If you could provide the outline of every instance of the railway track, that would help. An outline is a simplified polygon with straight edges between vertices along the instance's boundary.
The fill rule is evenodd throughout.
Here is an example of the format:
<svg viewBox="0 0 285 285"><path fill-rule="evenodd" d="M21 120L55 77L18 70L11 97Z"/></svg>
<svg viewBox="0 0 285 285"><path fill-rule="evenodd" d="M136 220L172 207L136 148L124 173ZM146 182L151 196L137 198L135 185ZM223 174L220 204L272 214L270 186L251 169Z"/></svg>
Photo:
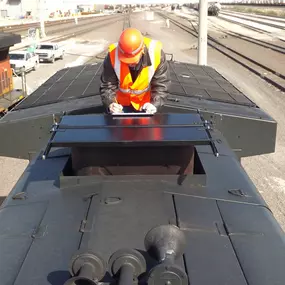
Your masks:
<svg viewBox="0 0 285 285"><path fill-rule="evenodd" d="M116 19L120 18L120 15L110 15L112 16L100 17L94 18L84 19L84 21L79 21L77 25L76 26L74 21L66 22L64 22L60 23L62 24L49 26L45 28L46 32L46 35L50 36L64 32L70 28L66 26L69 25L73 24L73 27L71 28L75 29L86 26L88 23L88 25L92 25L107 20Z"/></svg>
<svg viewBox="0 0 285 285"><path fill-rule="evenodd" d="M42 43L45 42L57 42L65 40L76 37L76 36L85 34L91 32L93 28L98 28L115 23L119 20L120 20L124 17L122 15L118 15L118 16L111 18L106 19L102 19L99 21L94 22L90 23L87 25L85 24L78 27L77 25L76 27L76 31L68 33L63 35L59 35L48 39L48 40L41 41ZM30 45L28 45L23 47L12 49L15 50L21 50L25 48ZM62 31L62 30L57 30L59 31L57 33L63 32ZM82 27L84 27L83 29L79 29ZM63 30L63 31L66 31L66 29Z"/></svg>
<svg viewBox="0 0 285 285"><path fill-rule="evenodd" d="M252 17L250 17L250 18L238 15L225 12L220 12L220 15L232 16L233 17L244 20L249 21L260 24L267 26L268 26L276 28L283 30L285 30L285 27L280 25L267 22L262 21L257 19L255 19Z"/></svg>
<svg viewBox="0 0 285 285"><path fill-rule="evenodd" d="M249 16L255 18L267 20L269 20L281 23L285 23L285 18L284 18L280 16L269 16L256 14L250 13L245 13L234 11L223 9L222 13L223 12L232 13L239 15Z"/></svg>
<svg viewBox="0 0 285 285"><path fill-rule="evenodd" d="M208 45L234 61L253 73L269 83L283 92L285 92L285 75L281 74L278 72L266 66L231 48L220 42L214 38L208 35ZM156 11L162 18L167 19L172 23L178 27L192 35L198 39L198 32L192 23L192 29L169 16L162 13Z"/></svg>
<svg viewBox="0 0 285 285"><path fill-rule="evenodd" d="M275 37L282 41L284 41L283 39L279 38L280 37L274 35L270 32L260 28L254 27L250 25L236 21L232 19L225 18L220 16L217 16L217 18L218 18L225 21L244 27L253 31L254 31L271 36L271 37Z"/></svg>
<svg viewBox="0 0 285 285"><path fill-rule="evenodd" d="M93 57L84 63L86 64L90 64L98 62L104 60L104 59L108 52L108 48L107 47L104 51ZM123 25L122 31L129 27L131 27L130 14L130 12L126 14L124 14Z"/></svg>
<svg viewBox="0 0 285 285"><path fill-rule="evenodd" d="M110 25L115 23L119 20L121 20L122 16L120 15L114 19L114 18L106 20L106 19L99 21L98 21L95 23L90 23L87 28L81 29L77 31L66 34L62 36L60 36L54 39L50 40L52 42L56 42L59 40L66 40L78 36L76 35L80 35L91 32L92 30L92 28L99 28L108 25ZM83 25L81 26L87 26L85 25L87 24Z"/></svg>
<svg viewBox="0 0 285 285"><path fill-rule="evenodd" d="M234 12L231 12L221 11L220 14L225 15L226 15L249 21L250 21L261 24L285 30L284 23L285 25L285 21L284 20L272 19L263 18L264 21L258 20L262 18L260 18L250 15L238 14ZM268 22L265 21L270 21L283 24L283 26L281 25L276 24Z"/></svg>
<svg viewBox="0 0 285 285"><path fill-rule="evenodd" d="M14 33L18 33L27 32L28 29L33 28L40 28L40 22L35 22L33 23L29 23L12 25L2 26L0 28L0 32ZM75 22L74 18L70 19L66 19L53 21L45 21L45 26L46 28L55 26L54 27L65 24L73 23ZM87 21L90 21L90 19L100 19L102 16L98 17L79 17L78 20L79 23ZM106 15L107 18L110 15Z"/></svg>
<svg viewBox="0 0 285 285"><path fill-rule="evenodd" d="M210 20L212 19L209 16L208 20L214 27L215 28L226 35L233 36L240 39L254 44L266 48L270 49L278 53L285 54L285 46L281 46L276 44L269 43L269 42L251 37L238 33L230 31L225 31L225 28L222 26ZM263 34L263 30L256 29L252 26L251 29L260 33L261 31ZM191 23L190 19L184 16L179 16L182 18L190 22ZM198 20L199 15L198 13L193 15L197 17L197 22ZM283 42L283 40L278 38L279 41ZM234 22L234 24L239 24L238 22ZM224 18L221 19L225 20Z"/></svg>
<svg viewBox="0 0 285 285"><path fill-rule="evenodd" d="M212 25L218 30L226 35L233 36L233 37L241 39L241 40L249 42L254 44L260 47L261 46L265 48L270 49L278 53L285 54L285 47L274 44L258 39L244 35L239 33L227 31L226 32L222 26L219 26L215 23L211 22ZM188 20L189 22L189 19L185 19Z"/></svg>

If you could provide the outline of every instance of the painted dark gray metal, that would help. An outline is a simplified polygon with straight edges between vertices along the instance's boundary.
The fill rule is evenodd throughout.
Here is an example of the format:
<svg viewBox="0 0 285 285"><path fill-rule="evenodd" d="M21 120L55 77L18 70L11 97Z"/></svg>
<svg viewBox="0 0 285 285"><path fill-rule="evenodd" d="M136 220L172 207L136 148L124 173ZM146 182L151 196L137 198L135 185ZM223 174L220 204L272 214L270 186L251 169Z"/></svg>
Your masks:
<svg viewBox="0 0 285 285"><path fill-rule="evenodd" d="M6 32L0 32L0 49L7 48L8 48L16 44L21 42L21 36L19 35Z"/></svg>
<svg viewBox="0 0 285 285"><path fill-rule="evenodd" d="M1 285L28 285L32 284L51 285L63 284L71 277L69 271L70 262L77 250L88 252L93 251L108 262L112 254L122 248L136 249L144 256L146 263L146 274L158 264L146 251L144 240L149 230L159 225L175 224L184 232L186 239L186 247L183 257L175 261L175 266L180 266L186 273L191 285L233 284L238 285L282 284L285 279L284 265L285 255L285 245L284 234L264 201L257 191L219 130L214 129L209 132L216 143L220 156L216 158L210 145L195 145L196 151L206 173L189 175L182 183L178 184L178 174L168 175L151 175L75 176L64 172L70 156L70 148L52 149L46 161L41 159L41 153L32 161L0 209L0 267ZM94 128L89 131L95 133L103 127L108 128L105 122L106 115L64 117L59 125L72 127L76 122L78 127L85 127L87 118L91 118L89 124ZM173 124L187 123L185 115L190 123L197 122L201 125L202 119L198 120L197 114L172 114L157 116L170 118ZM109 269L102 280L106 284L111 284L115 279ZM206 176L206 183L198 184L199 176ZM14 199L18 194L23 192L26 199ZM64 133L70 129L58 129ZM188 131L195 129L192 125Z"/></svg>
<svg viewBox="0 0 285 285"><path fill-rule="evenodd" d="M135 128L122 124L120 118L114 119L104 113L97 90L100 65L73 68L62 70L0 120L0 130L7 135L1 139L0 154L18 157L31 157L31 162L9 195L0 208L0 285L28 285L32 284L53 285L72 284L70 271L75 257L78 252L85 253L95 262L98 254L107 264L112 255L120 249L134 249L141 253L146 263L145 273L138 277L140 283L157 281L156 277L165 273L165 267L157 266L161 261L150 256L145 245L145 237L152 228L161 225L175 224L184 233L186 245L182 255L166 269L177 273L186 272L190 285L208 285L219 284L248 285L283 284L285 277L285 245L284 234L266 204L239 162L239 157L275 151L276 122L217 73L214 69L181 63L170 63L173 83L188 91L184 95L174 90L168 95L175 101L169 101L163 112L144 120L144 126L140 119L133 119L133 124L140 124ZM112 162L122 161L114 150L117 143L126 145L121 152L131 165L137 159L134 150L138 144L135 138L118 137L115 131L130 130L136 134L144 130L150 131L158 127L162 133L168 130L175 146L166 146L164 135L159 140L161 152L152 150L149 143L152 139L145 135L143 144L149 148L149 154L158 166L161 161L171 162L173 149L182 138L188 144L195 144L193 173L185 175L178 173L153 175L103 175L81 176L70 172L71 158L75 149L85 159L92 151L99 150ZM108 264L108 270L101 281L110 285L116 280ZM43 160L42 155L49 141L54 142L47 158ZM85 272L95 280L94 274L89 265ZM52 137L50 131L57 121L57 132ZM112 134L102 138L102 132ZM122 279L130 281L127 273ZM212 128L206 132L207 124ZM156 273L150 277L151 270ZM76 263L76 272L80 264ZM92 251L95 255L89 256Z"/></svg>
<svg viewBox="0 0 285 285"><path fill-rule="evenodd" d="M169 61L171 82L167 104L161 112L170 113L197 113L198 109L205 119L213 122L216 128L221 131L232 149L237 153L238 158L274 152L277 127L276 122L238 90L215 70L210 67L205 67L189 64ZM0 119L0 128L1 132L9 134L1 139L0 155L23 158L31 158L47 143L53 114L61 115L63 111L69 114L105 113L99 94L99 86L102 63L95 64L61 69L4 117ZM9 143L12 136L14 144Z"/></svg>
<svg viewBox="0 0 285 285"><path fill-rule="evenodd" d="M105 145L117 146L160 145L173 145L206 144L210 144L210 138L199 115L191 114L181 114L178 119L174 114L155 114L154 116L139 118L134 117L128 118L110 117L110 115L97 115L73 116L64 116L63 119L56 128L54 137L51 141L51 145L56 147L96 145L107 146Z"/></svg>

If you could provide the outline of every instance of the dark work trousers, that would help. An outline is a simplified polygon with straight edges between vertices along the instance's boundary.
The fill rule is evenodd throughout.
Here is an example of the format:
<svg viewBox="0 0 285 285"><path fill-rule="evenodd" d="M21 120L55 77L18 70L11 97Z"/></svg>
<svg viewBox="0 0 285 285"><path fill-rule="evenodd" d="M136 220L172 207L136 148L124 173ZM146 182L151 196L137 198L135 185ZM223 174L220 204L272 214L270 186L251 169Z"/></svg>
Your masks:
<svg viewBox="0 0 285 285"><path fill-rule="evenodd" d="M130 106L123 106L123 112L126 113L140 113L145 111L139 111L135 109L134 108L131 104Z"/></svg>
<svg viewBox="0 0 285 285"><path fill-rule="evenodd" d="M146 111L139 111L133 108L132 104L131 106L123 106L123 112L126 113L141 113ZM110 115L110 112L108 108L106 109L106 113L109 113Z"/></svg>

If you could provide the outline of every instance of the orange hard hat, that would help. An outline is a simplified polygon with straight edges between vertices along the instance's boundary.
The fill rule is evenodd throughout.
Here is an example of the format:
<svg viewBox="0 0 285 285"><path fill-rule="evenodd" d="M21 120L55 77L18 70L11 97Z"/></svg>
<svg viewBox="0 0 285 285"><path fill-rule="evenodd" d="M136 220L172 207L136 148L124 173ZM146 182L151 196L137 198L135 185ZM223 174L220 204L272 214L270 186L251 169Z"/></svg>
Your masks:
<svg viewBox="0 0 285 285"><path fill-rule="evenodd" d="M138 62L143 52L144 48L144 41L143 36L140 31L134 28L126 28L122 33L119 40L118 46L118 50L119 60L125 63L130 64L134 64Z"/></svg>

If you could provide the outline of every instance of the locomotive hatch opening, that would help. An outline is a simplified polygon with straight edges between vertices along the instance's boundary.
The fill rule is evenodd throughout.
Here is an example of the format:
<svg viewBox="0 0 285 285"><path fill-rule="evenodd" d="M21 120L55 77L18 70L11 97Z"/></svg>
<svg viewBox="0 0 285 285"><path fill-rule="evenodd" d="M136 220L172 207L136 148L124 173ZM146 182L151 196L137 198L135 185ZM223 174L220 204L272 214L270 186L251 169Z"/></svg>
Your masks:
<svg viewBox="0 0 285 285"><path fill-rule="evenodd" d="M188 145L190 146L169 146L127 147L73 147L72 149L70 158L64 169L62 174L65 176L69 176L120 175L186 175L205 174L205 172L196 150L194 146Z"/></svg>

